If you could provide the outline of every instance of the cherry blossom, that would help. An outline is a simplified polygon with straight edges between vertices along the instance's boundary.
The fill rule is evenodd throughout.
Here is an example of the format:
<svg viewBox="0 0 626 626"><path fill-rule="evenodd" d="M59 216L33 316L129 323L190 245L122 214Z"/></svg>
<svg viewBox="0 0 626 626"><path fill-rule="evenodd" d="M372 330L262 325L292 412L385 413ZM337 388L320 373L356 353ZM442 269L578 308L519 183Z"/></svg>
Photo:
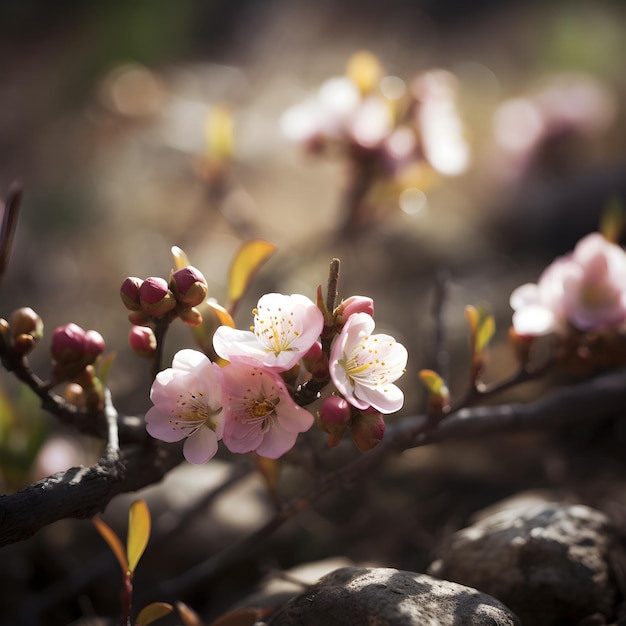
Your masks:
<svg viewBox="0 0 626 626"><path fill-rule="evenodd" d="M224 409L226 416L224 435L224 443L232 452L241 453L256 451L259 455L270 458L278 458L294 446L298 433L309 430L315 418L310 413L295 403L280 376L270 371L247 363L234 362L223 368L224 382Z"/></svg>
<svg viewBox="0 0 626 626"><path fill-rule="evenodd" d="M350 404L362 410L372 407L382 413L387 414L399 410L403 404L404 396L401 390L393 383L403 374L408 356L407 350L391 336L384 334L372 335L375 325L373 318L365 313L355 313L349 317L332 347L330 363L330 373L334 385Z"/></svg>
<svg viewBox="0 0 626 626"><path fill-rule="evenodd" d="M224 429L222 402L222 370L202 353L196 350L187 349L179 351L174 357L172 367L160 372L157 376L151 388L150 397L154 405L146 414L146 429L151 436L166 442L175 442L186 438L183 449L184 456L191 463L204 463L215 455Z"/></svg>
<svg viewBox="0 0 626 626"><path fill-rule="evenodd" d="M307 297L299 294L287 295L272 293L262 296L254 310L254 325L252 331L245 331L222 326L217 329L213 341L216 354L227 360L246 361L278 372L290 369L305 355L318 338L322 330L324 322L323 315L316 305Z"/></svg>
<svg viewBox="0 0 626 626"><path fill-rule="evenodd" d="M542 274L537 284L528 283L517 288L511 295L510 303L515 312L513 316L513 328L520 335L537 336L566 330L568 323L583 332L621 325L626 321L626 253L617 245L609 242L600 233L592 233L579 241L572 253L556 259Z"/></svg>

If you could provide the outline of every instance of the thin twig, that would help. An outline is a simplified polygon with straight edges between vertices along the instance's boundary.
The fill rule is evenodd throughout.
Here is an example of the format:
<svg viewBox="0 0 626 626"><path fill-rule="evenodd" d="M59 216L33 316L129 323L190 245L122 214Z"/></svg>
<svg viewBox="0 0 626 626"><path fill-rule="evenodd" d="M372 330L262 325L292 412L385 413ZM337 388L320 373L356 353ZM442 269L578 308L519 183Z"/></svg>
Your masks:
<svg viewBox="0 0 626 626"><path fill-rule="evenodd" d="M22 185L16 182L10 186L4 206L4 212L0 229L0 281L4 275L8 265L12 249L13 241L17 226L22 197Z"/></svg>

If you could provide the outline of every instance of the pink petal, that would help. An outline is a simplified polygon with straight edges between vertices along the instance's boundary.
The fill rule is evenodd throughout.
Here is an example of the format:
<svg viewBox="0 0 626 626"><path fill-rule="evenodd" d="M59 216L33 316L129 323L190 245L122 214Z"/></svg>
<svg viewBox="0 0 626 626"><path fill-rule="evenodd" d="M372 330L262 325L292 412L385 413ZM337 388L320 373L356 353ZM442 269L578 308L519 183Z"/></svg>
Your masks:
<svg viewBox="0 0 626 626"><path fill-rule="evenodd" d="M174 429L171 421L171 417L169 413L164 413L156 407L151 407L145 415L146 427L147 432L153 437L162 441L169 442L174 442L179 441L185 437L185 432L178 428Z"/></svg>
<svg viewBox="0 0 626 626"><path fill-rule="evenodd" d="M261 444L256 449L257 454L265 457L274 459L281 456L294 446L297 437L297 433L289 432L281 427L279 424L275 424L265 435Z"/></svg>
<svg viewBox="0 0 626 626"><path fill-rule="evenodd" d="M210 459L216 454L218 447L218 440L215 432L204 426L197 430L194 434L187 438L183 447L183 454L189 463L200 464L204 463Z"/></svg>

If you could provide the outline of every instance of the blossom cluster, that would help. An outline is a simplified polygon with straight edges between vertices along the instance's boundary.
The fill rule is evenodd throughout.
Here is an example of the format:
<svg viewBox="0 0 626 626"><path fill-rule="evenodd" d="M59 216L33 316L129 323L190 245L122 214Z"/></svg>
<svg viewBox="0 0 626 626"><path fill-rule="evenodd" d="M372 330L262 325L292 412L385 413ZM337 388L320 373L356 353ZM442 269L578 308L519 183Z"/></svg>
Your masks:
<svg viewBox="0 0 626 626"><path fill-rule="evenodd" d="M376 422L368 433L378 441L382 436L380 425L381 415L397 411L403 404L403 393L394 383L403 373L407 359L407 350L390 335L374 334L373 305L371 299L357 296L347 300L334 310L332 327L318 306L304 295L271 293L262 296L254 310L254 325L247 331L220 325L213 336L213 348L224 364L213 363L203 352L187 349L176 353L171 367L158 374L151 389L152 408L146 413L146 428L153 437L169 442L185 440L183 451L185 458L192 463L202 463L215 456L220 439L230 451L237 453L253 452L268 458L278 458L292 448L299 433L308 430L315 421L314 416L294 400L294 385L304 364L307 369L304 379L331 380L342 397L330 396L327 400L332 404L339 399L346 404L345 423L357 415L370 422L374 414ZM321 349L320 338L332 335L330 357ZM321 410L322 424L328 411Z"/></svg>
<svg viewBox="0 0 626 626"><path fill-rule="evenodd" d="M515 312L513 316L513 326L517 334L523 336L539 336L554 332L564 335L571 327L582 332L587 332L619 327L626 322L626 252L619 246L610 242L600 233L592 233L580 240L572 252L557 259L543 271L537 283L527 283L517 288L511 295L510 303Z"/></svg>
<svg viewBox="0 0 626 626"><path fill-rule="evenodd" d="M286 110L281 119L281 128L286 138L304 145L312 151L339 149L352 153L367 153L379 157L384 170L416 177L415 169L426 170L448 176L462 173L469 163L469 147L463 135L463 126L457 111L455 77L444 70L432 70L419 75L407 85L400 77L384 74L377 58L370 53L361 52L352 56L348 62L346 74L327 79L312 96ZM419 176L423 183L427 175L423 172Z"/></svg>

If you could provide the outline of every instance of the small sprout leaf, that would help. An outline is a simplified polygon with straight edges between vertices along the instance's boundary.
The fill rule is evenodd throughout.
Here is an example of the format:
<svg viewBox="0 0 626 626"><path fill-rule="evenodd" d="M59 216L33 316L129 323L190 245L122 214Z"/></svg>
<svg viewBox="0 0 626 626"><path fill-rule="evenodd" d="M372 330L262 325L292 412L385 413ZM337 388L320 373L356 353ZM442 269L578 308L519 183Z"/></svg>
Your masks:
<svg viewBox="0 0 626 626"><path fill-rule="evenodd" d="M144 500L136 500L131 506L129 512L129 521L127 541L127 550L129 569L133 573L147 545L150 536L151 526L150 512Z"/></svg>
<svg viewBox="0 0 626 626"><path fill-rule="evenodd" d="M112 529L103 521L98 517L93 517L92 521L98 531L110 547L117 559L124 575L126 576L129 570L129 567L125 551L121 541Z"/></svg>
<svg viewBox="0 0 626 626"><path fill-rule="evenodd" d="M172 612L174 607L170 604L162 602L155 602L144 607L140 612L135 621L135 626L146 626L165 616Z"/></svg>
<svg viewBox="0 0 626 626"><path fill-rule="evenodd" d="M264 240L256 239L246 243L240 248L233 261L229 273L228 290L229 310L233 315L241 298L244 294L253 277L260 268L277 249L274 245Z"/></svg>

